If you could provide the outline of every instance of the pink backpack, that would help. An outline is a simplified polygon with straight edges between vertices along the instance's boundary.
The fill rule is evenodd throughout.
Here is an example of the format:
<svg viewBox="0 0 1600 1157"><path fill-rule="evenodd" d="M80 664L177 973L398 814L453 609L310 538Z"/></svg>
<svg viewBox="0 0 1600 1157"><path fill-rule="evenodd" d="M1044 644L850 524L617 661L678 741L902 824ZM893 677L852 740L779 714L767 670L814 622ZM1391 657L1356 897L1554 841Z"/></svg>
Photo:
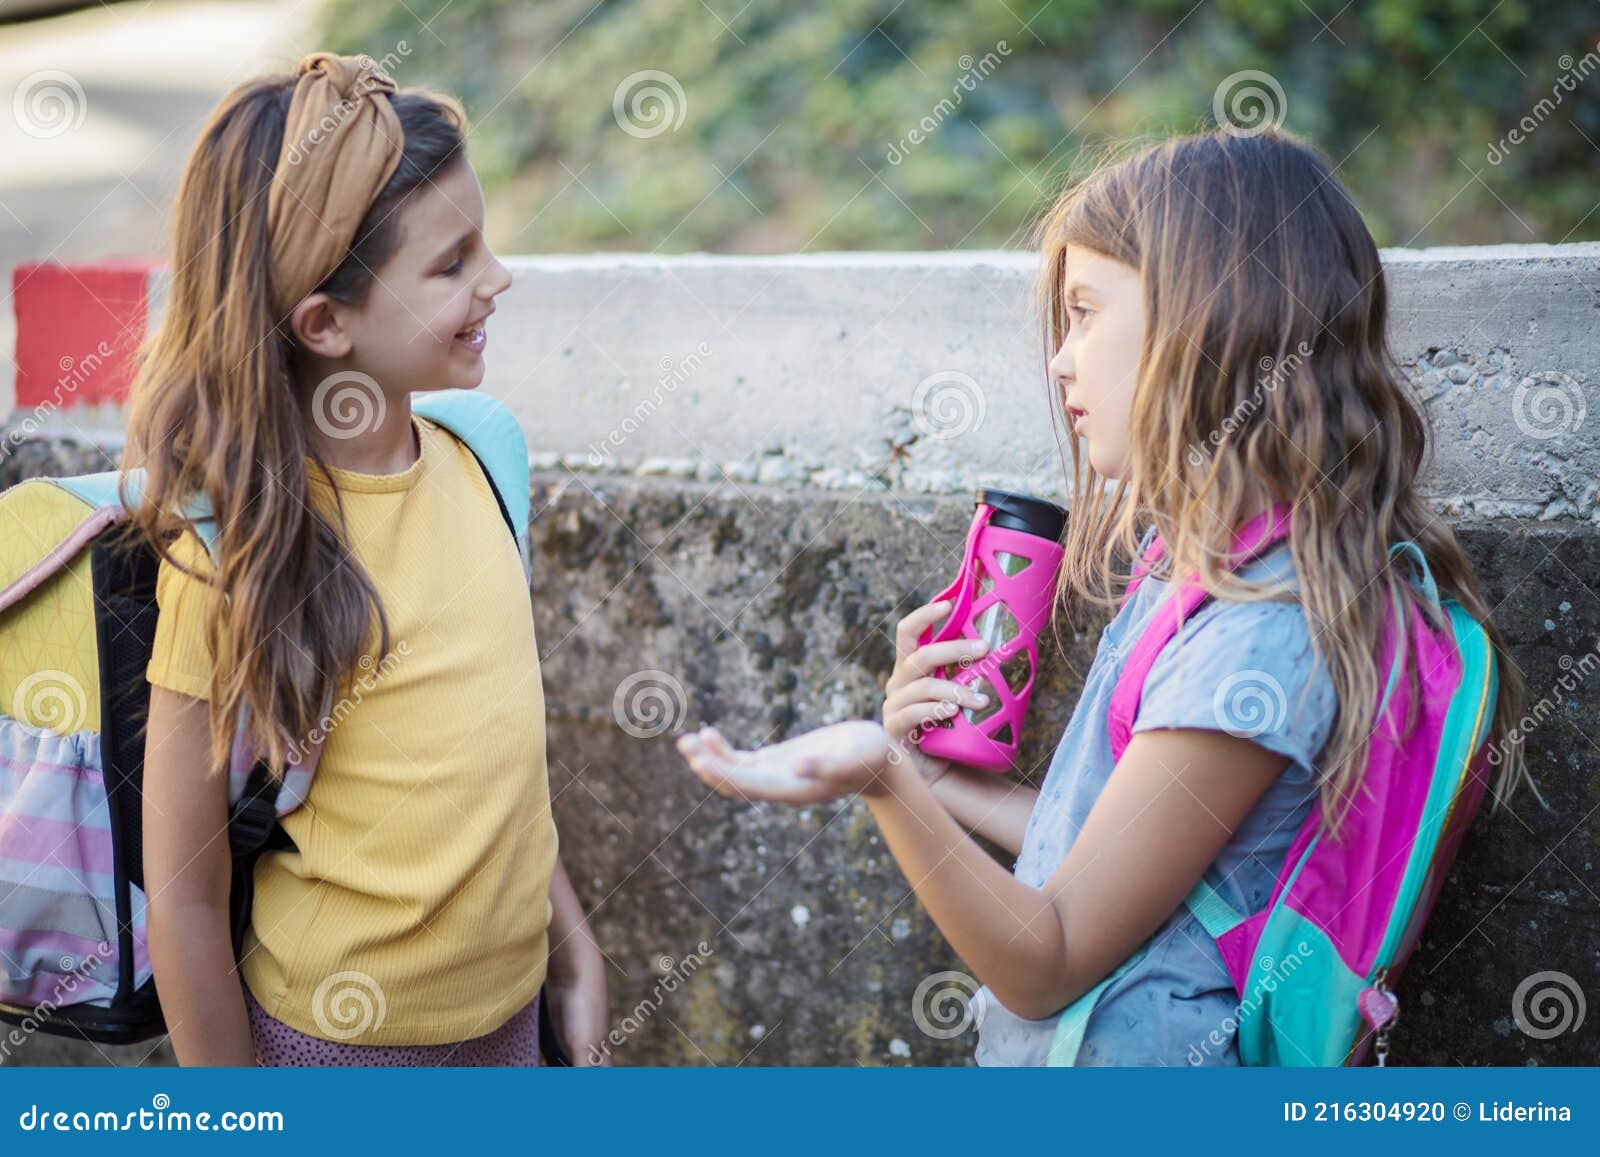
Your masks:
<svg viewBox="0 0 1600 1157"><path fill-rule="evenodd" d="M1418 570L1411 595L1396 598L1395 613L1386 624L1380 668L1389 670L1358 796L1346 813L1338 841L1323 829L1323 802L1319 797L1287 853L1266 909L1248 917L1237 912L1202 878L1185 902L1215 941L1241 1000L1236 1020L1239 1054L1244 1065L1360 1065L1374 1041L1380 1066L1400 1007L1393 990L1420 934L1464 833L1481 803L1487 781L1488 737L1497 691L1496 662L1487 632L1454 600L1442 600L1418 546L1402 541L1390 549L1410 555ZM1133 646L1110 703L1109 728L1113 758L1119 759L1131 739L1145 681L1159 653L1209 598L1191 576L1155 613ZM1049 1063L1074 1064L1089 1014L1104 988L1143 955L1143 950L1061 1015ZM1255 557L1288 534L1290 508L1282 503L1248 523L1235 540L1239 563ZM1125 602L1165 550L1158 537L1137 569ZM1423 598L1441 615L1448 629L1435 632L1416 603ZM1406 663L1416 664L1419 688L1415 698L1404 673ZM1405 720L1415 710L1415 730L1402 738Z"/></svg>

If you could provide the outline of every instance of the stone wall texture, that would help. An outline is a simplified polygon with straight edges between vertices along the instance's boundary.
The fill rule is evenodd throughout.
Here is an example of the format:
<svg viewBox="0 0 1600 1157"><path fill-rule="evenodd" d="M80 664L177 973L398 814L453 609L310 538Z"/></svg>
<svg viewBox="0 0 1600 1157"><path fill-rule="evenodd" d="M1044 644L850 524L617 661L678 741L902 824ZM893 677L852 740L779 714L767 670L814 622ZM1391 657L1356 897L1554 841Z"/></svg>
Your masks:
<svg viewBox="0 0 1600 1157"><path fill-rule="evenodd" d="M1059 496L1063 484L1029 304L1031 257L985 253L745 259L517 259L517 283L492 323L490 388L523 417L533 455L533 595L547 694L550 768L563 856L610 959L618 1064L971 1064L973 1034L948 1031L952 973L966 971L920 910L861 803L849 801L803 810L742 806L705 792L676 757L673 736L711 721L746 746L878 711L897 618L934 595L953 573L978 483L1008 483ZM1426 490L1459 531L1531 692L1527 755L1548 807L1529 796L1476 822L1405 978L1391 1061L1415 1064L1600 1064L1600 1011L1574 1024L1578 1003L1600 999L1600 721L1600 687L1585 679L1600 647L1600 514L1595 510L1600 443L1585 415L1600 347L1600 245L1385 253L1394 309L1392 340L1438 436ZM1021 767L1037 781L1071 712L1098 635L1048 637ZM115 444L56 415L0 461L0 487L34 474L102 469ZM153 1063L171 1059L164 1046L108 1050L36 1037L12 1057L23 1063ZM1544 973L1560 973L1570 1013L1563 1019Z"/></svg>

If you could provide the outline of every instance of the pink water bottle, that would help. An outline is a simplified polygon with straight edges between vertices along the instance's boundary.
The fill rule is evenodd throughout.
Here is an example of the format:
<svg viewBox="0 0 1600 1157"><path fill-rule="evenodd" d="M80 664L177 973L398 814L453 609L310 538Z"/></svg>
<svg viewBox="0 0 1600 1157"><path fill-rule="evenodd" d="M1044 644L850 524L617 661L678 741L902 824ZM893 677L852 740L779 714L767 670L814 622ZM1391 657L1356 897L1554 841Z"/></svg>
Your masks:
<svg viewBox="0 0 1600 1157"><path fill-rule="evenodd" d="M925 725L916 740L926 754L997 772L1009 771L1019 751L1022 724L1036 678L1038 662L1037 636L1048 620L1053 605L1067 512L1056 504L1026 495L988 488L980 489L960 571L953 583L931 601L952 600L951 616L924 634L919 645L961 638L984 639L990 649L966 668L940 668L936 676L972 686L989 698L983 708L966 708L949 719Z"/></svg>

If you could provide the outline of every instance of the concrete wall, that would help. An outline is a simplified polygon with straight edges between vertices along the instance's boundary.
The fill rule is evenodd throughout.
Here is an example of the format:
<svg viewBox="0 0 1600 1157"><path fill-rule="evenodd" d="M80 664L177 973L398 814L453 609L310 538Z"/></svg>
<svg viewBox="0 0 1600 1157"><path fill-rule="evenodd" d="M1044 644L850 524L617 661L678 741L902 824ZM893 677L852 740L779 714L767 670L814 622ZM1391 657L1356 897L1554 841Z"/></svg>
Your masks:
<svg viewBox="0 0 1600 1157"><path fill-rule="evenodd" d="M942 1064L968 1061L973 1037L940 1030L935 986L913 999L925 979L964 968L921 914L862 806L849 802L799 811L736 805L701 790L674 754L672 735L710 720L747 745L878 710L895 619L942 587L959 552L977 483L1009 483L1059 495L1062 486L1029 301L1032 260L1023 254L965 253L742 259L517 259L515 285L491 325L489 388L518 408L534 451L534 600L547 688L552 783L565 858L610 956L622 1064ZM1396 345L1439 435L1427 491L1460 529L1539 711L1527 748L1550 810L1523 797L1509 814L1477 823L1404 982L1394 1061L1439 1064L1600 1063L1594 1017L1553 1034L1552 982L1573 1002L1600 998L1598 689L1581 679L1600 641L1595 477L1599 450L1586 417L1600 345L1600 245L1387 252ZM1042 774L1091 660L1098 630L1048 646L1022 764ZM0 461L0 485L41 470L86 468L98 451L59 437ZM137 1059L51 1045L34 1046L38 1058ZM1520 992L1530 1033L1518 1027L1512 1004Z"/></svg>

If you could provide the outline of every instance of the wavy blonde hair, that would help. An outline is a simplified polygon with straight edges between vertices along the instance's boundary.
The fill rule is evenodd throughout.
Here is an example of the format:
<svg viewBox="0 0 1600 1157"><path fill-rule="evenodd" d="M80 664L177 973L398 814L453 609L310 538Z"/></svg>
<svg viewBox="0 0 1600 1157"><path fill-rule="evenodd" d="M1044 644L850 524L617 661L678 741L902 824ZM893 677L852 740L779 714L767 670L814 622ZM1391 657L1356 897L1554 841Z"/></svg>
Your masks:
<svg viewBox="0 0 1600 1157"><path fill-rule="evenodd" d="M1104 166L1068 189L1040 223L1037 240L1044 262L1038 289L1047 359L1058 347L1070 324L1063 302L1064 259L1069 244L1121 262L1140 272L1147 324L1132 403L1128 469L1115 485L1094 470L1067 426L1060 389L1050 388L1052 410L1069 450L1072 511L1058 590L1064 614L1117 607L1144 530L1153 524L1168 549L1154 576L1194 573L1219 600L1292 601L1287 586L1244 582L1223 565L1236 532L1266 501L1292 504L1290 544L1314 646L1331 676L1340 708L1319 762L1325 818L1335 833L1359 789L1379 696L1380 635L1398 592L1410 592L1404 560L1391 561L1389 545L1408 539L1422 550L1443 597L1452 597L1485 627L1498 660L1499 687L1490 742L1505 755L1491 789L1498 808L1529 775L1516 729L1526 691L1453 532L1427 507L1416 486L1433 452L1428 427L1388 347L1386 285L1377 247L1352 201L1320 154L1286 132L1245 136L1218 132L1173 139Z"/></svg>

